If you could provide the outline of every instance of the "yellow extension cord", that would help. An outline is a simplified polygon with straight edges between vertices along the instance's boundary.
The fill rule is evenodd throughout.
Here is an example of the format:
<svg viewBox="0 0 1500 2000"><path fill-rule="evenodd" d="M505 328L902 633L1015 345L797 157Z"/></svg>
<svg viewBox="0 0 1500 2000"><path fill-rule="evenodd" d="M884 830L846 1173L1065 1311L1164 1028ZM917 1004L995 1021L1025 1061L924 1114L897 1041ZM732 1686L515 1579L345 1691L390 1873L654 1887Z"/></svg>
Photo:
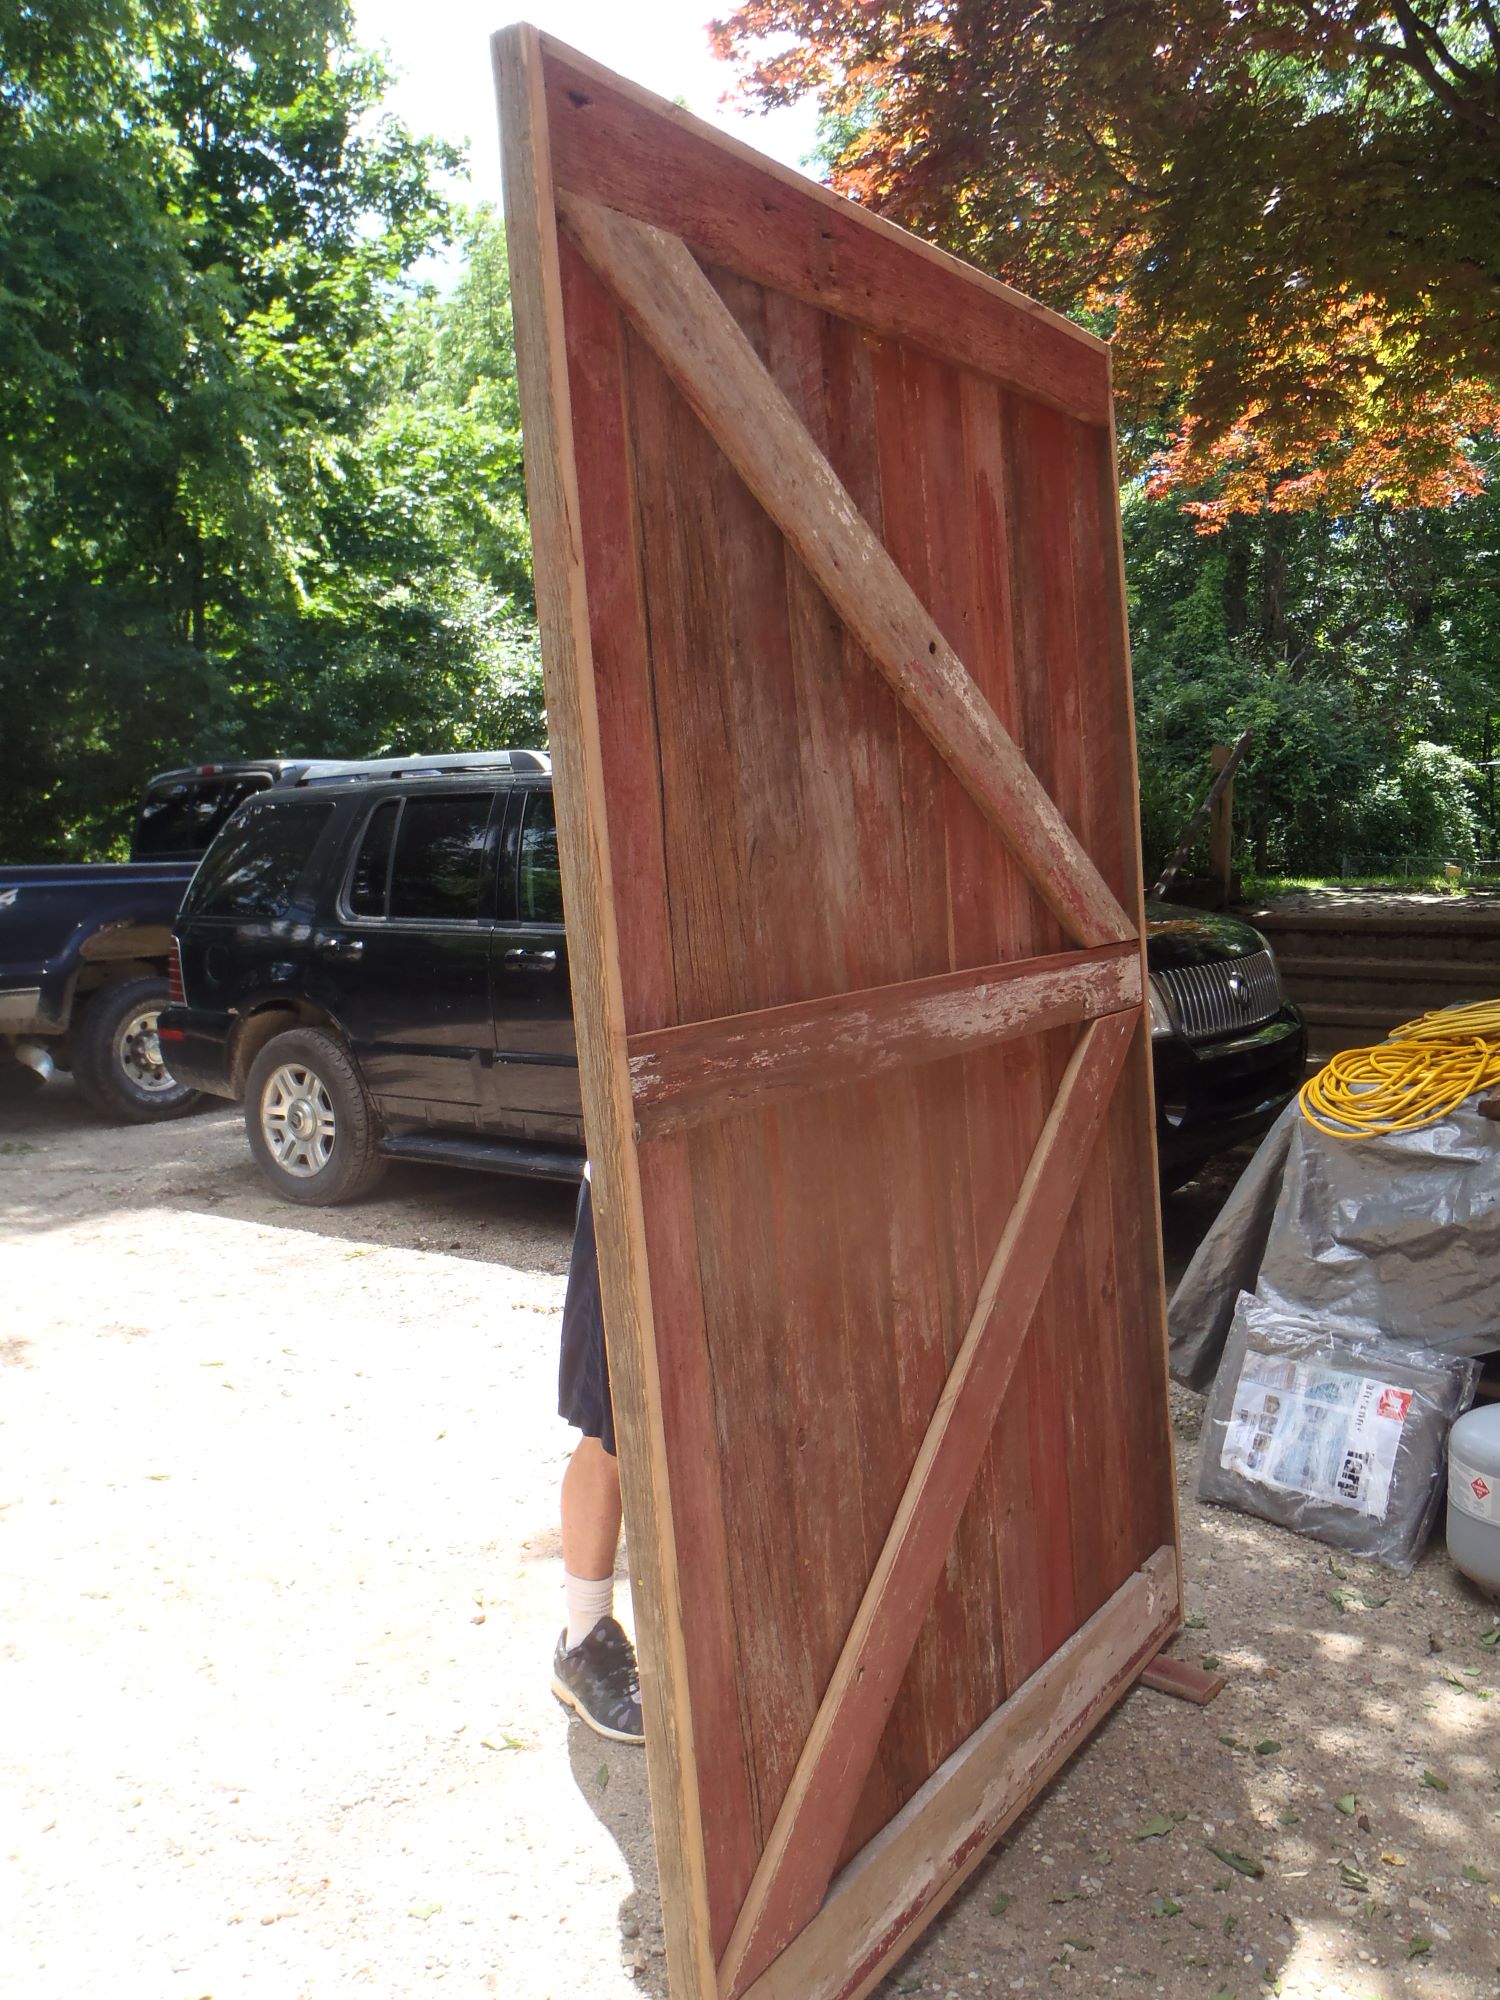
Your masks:
<svg viewBox="0 0 1500 2000"><path fill-rule="evenodd" d="M1394 1030L1387 1041L1377 1046L1339 1052L1303 1086L1299 1096L1303 1114L1320 1130L1337 1138L1355 1138L1420 1129L1440 1121L1472 1094L1500 1082L1500 1004L1498 1000L1430 1012Z"/></svg>

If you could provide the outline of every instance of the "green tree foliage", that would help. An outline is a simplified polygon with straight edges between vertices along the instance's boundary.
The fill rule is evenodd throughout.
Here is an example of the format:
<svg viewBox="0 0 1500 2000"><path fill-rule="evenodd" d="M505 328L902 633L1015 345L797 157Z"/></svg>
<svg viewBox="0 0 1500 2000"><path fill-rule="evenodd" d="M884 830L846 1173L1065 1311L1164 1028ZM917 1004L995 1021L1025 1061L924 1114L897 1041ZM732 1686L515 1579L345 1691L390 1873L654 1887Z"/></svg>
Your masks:
<svg viewBox="0 0 1500 2000"><path fill-rule="evenodd" d="M1195 533L1177 506L1128 490L1124 514L1141 758L1143 822L1148 867L1164 859L1209 778L1208 747L1253 727L1255 743L1235 789L1242 864L1261 873L1379 872L1416 855L1468 861L1495 831L1492 774L1481 768L1500 751L1500 505L1489 495L1435 513L1368 508L1342 519L1319 512L1232 519L1212 540Z"/></svg>
<svg viewBox="0 0 1500 2000"><path fill-rule="evenodd" d="M284 0L273 9L220 0L21 0L0 12L0 375L8 387L0 446L0 852L8 859L99 850L118 835L143 776L161 763L283 751L352 754L538 737L540 710L501 235L490 217L473 223L469 272L447 303L415 294L407 274L456 224L434 178L457 159L379 112L385 78L378 61L354 47L344 0Z"/></svg>

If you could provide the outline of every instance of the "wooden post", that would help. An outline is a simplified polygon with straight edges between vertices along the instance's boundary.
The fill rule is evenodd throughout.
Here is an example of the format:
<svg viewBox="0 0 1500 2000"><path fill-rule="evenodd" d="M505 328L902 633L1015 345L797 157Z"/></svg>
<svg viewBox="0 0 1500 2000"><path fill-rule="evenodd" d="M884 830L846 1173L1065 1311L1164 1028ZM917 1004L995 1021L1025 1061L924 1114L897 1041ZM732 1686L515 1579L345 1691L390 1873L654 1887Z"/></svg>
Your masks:
<svg viewBox="0 0 1500 2000"><path fill-rule="evenodd" d="M1233 801L1234 779L1232 771L1214 800L1209 827L1210 870L1219 886L1218 907L1226 907L1232 897L1233 865ZM1211 763L1216 779L1229 763L1233 753L1230 745L1214 744L1211 753Z"/></svg>
<svg viewBox="0 0 1500 2000"><path fill-rule="evenodd" d="M1232 784L1234 774L1250 745L1254 733L1247 729L1232 748L1219 760L1219 746L1214 746L1215 775L1208 792L1190 819L1172 856L1148 892L1148 897L1159 899L1165 895L1186 861L1198 836L1222 796Z"/></svg>

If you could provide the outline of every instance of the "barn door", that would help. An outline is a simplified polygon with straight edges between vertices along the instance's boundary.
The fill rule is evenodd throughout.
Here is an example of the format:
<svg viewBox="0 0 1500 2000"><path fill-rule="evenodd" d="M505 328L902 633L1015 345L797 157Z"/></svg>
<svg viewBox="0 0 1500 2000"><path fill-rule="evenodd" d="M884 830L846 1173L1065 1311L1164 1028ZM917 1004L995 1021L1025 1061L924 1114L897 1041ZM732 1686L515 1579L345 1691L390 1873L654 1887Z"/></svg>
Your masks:
<svg viewBox="0 0 1500 2000"><path fill-rule="evenodd" d="M496 37L516 334L574 987L643 1676L648 1755L673 1993L694 2000L842 2000L864 1993L1164 1642L1179 1618L1140 924L1140 879L1106 351L1067 323L714 133L525 27Z"/></svg>

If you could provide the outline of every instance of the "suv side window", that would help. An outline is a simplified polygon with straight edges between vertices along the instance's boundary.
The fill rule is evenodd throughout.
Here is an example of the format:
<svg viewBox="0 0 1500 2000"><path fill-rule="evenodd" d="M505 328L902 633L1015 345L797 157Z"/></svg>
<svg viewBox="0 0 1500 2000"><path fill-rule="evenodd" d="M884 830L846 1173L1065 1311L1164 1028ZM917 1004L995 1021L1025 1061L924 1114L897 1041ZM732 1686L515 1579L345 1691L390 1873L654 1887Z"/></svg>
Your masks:
<svg viewBox="0 0 1500 2000"><path fill-rule="evenodd" d="M490 792L473 791L445 797L409 797L404 801L391 869L388 908L390 917L434 921L475 921L478 917L492 803Z"/></svg>
<svg viewBox="0 0 1500 2000"><path fill-rule="evenodd" d="M400 800L388 799L377 806L367 821L350 875L347 904L349 914L356 917L385 918L392 849Z"/></svg>
<svg viewBox="0 0 1500 2000"><path fill-rule="evenodd" d="M520 841L518 911L521 922L562 924L563 909L554 802L551 792L537 790L526 794Z"/></svg>
<svg viewBox="0 0 1500 2000"><path fill-rule="evenodd" d="M334 809L333 802L298 801L247 805L233 820L198 867L185 906L195 915L266 921L284 917L290 909L297 884Z"/></svg>

